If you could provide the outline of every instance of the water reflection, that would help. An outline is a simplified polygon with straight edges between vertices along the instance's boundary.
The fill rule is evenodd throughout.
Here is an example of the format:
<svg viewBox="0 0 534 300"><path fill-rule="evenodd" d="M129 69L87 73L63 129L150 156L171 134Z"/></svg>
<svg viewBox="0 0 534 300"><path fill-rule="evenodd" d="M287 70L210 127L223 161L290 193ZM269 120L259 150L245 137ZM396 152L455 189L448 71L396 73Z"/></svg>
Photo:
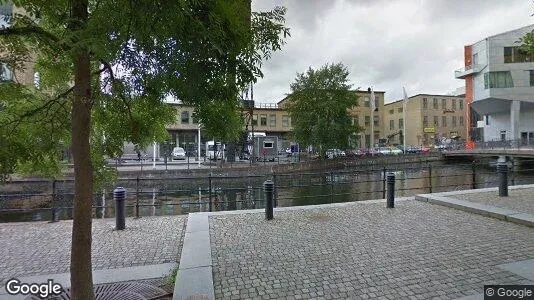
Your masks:
<svg viewBox="0 0 534 300"><path fill-rule="evenodd" d="M139 216L151 216L185 214L192 212L234 210L263 208L265 200L262 188L263 181L272 176L224 177L224 176L210 178L150 179L141 179L137 185L136 180L125 180L118 182L116 186L123 186L127 189L126 208L127 216L135 216L135 206L139 203ZM275 193L275 201L278 206L294 206L378 199L384 198L385 179L383 170L374 170L357 169L332 172L293 174L277 174L273 178L276 184ZM432 166L426 165L408 166L391 170L395 175L396 197L409 196L422 193L446 191L496 186L498 177L493 168L478 168L473 179L471 166L436 164ZM95 195L94 204L103 208L94 210L95 217L114 217L114 202L112 192L114 188L110 187ZM16 221L51 220L50 210L44 210L27 212L23 211L0 214L0 221L5 222ZM58 211L60 219L71 219L72 194L66 193L71 187L64 185L55 198L54 205L68 207ZM510 176L516 184L534 183L534 172L519 172ZM51 202L45 208L51 206Z"/></svg>

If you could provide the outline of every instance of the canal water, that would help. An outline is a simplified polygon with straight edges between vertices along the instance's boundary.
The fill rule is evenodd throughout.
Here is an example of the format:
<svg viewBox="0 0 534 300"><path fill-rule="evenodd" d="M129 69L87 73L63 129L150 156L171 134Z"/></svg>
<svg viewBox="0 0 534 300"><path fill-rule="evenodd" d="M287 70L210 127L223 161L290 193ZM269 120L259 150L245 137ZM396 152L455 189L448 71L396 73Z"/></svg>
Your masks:
<svg viewBox="0 0 534 300"><path fill-rule="evenodd" d="M272 179L275 183L275 199L277 206L282 207L368 200L385 198L385 183L384 172L395 174L395 196L400 197L432 192L439 192L498 186L498 175L495 169L487 164L476 165L466 164L447 164L439 162L430 164L415 163L408 165L397 165L384 168L369 168L349 169L310 173L243 176L222 176L216 175L192 178L158 178L122 179L95 195L93 201L95 217L114 217L113 187L122 186L127 190L126 211L128 216L151 216L184 214L201 211L219 211L264 208L265 200L262 185L265 180ZM0 195L0 222L52 220L52 207L56 208L57 216L61 219L71 219L72 195L72 182L57 182L52 191L49 183L25 183L24 194L14 193ZM534 184L534 171L509 172L509 184Z"/></svg>

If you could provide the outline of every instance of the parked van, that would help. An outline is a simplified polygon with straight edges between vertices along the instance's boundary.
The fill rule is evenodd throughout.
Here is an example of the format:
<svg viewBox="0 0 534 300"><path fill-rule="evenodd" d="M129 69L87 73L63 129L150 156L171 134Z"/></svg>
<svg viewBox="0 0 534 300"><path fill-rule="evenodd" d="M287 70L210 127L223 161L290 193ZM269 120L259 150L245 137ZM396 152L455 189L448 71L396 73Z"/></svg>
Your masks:
<svg viewBox="0 0 534 300"><path fill-rule="evenodd" d="M222 160L224 157L224 146L220 142L216 142L212 140L213 141L207 141L206 144L206 157L210 160Z"/></svg>

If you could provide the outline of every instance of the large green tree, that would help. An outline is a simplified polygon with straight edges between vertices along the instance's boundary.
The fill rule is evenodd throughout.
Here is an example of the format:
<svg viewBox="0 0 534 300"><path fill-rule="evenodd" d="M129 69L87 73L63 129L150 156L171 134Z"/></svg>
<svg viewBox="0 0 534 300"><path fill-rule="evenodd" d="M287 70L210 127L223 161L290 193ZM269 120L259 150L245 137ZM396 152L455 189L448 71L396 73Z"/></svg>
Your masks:
<svg viewBox="0 0 534 300"><path fill-rule="evenodd" d="M529 32L523 37L519 40L519 43L521 43L521 50L525 51L530 54L533 55L534 55L534 31L530 31L532 32Z"/></svg>
<svg viewBox="0 0 534 300"><path fill-rule="evenodd" d="M165 125L174 121L174 110L162 100L169 96L177 97L185 103L195 106L204 125L214 136L223 135L230 140L232 135L225 133L223 120L235 120L239 119L237 91L261 75L261 62L282 46L288 30L284 25L284 9L255 13L250 11L250 0L179 0L173 1L133 0L13 0L14 5L24 10L23 14L12 14L9 27L0 29L0 58L18 73L23 73L28 64L34 64L39 76L38 87L13 82L0 84L0 171L3 175L22 170L43 172L49 175L57 174L60 166L60 152L68 149L72 151L75 176L71 258L71 290L73 299L93 300L91 254L91 222L94 181L105 173L104 157L120 154L124 142L131 142L143 148L154 140L166 139Z"/></svg>
<svg viewBox="0 0 534 300"><path fill-rule="evenodd" d="M361 129L356 125L352 125L352 119L348 110L357 104L357 96L351 89L348 77L349 73L346 67L340 63L324 65L316 71L310 67L305 73L299 73L291 86L291 93L288 97L287 107L290 115L295 139L303 146L314 146L323 158L326 150L330 148L344 148L348 146L349 136Z"/></svg>

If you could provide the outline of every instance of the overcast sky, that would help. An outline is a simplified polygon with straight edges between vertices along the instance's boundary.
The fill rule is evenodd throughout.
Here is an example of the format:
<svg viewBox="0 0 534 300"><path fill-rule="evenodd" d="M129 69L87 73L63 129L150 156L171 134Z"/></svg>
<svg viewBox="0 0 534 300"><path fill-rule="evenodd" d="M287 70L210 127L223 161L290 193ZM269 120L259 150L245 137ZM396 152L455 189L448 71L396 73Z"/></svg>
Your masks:
<svg viewBox="0 0 534 300"><path fill-rule="evenodd" d="M265 63L263 68L264 76L254 87L254 101L259 102L278 102L290 91L290 84L298 74L306 71L308 67L317 68L327 63L343 63L350 70L350 79L354 88L365 90L372 85L374 89L386 92L386 102L402 99L402 87L405 86L409 96L421 93L446 94L464 85L464 80L454 79L454 70L463 67L463 46L474 43L488 36L534 23L534 0L253 0L253 10L268 10L279 4L287 8L286 23L292 32L284 47Z"/></svg>

